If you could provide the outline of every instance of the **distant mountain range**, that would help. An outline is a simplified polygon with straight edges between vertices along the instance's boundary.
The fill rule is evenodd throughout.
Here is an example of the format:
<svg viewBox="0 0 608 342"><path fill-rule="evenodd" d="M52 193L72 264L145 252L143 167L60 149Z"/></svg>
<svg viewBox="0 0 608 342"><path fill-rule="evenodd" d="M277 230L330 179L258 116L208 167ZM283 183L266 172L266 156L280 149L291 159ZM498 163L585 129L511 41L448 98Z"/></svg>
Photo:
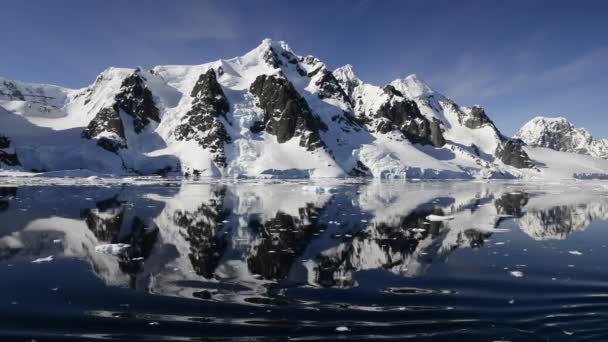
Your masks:
<svg viewBox="0 0 608 342"><path fill-rule="evenodd" d="M516 140L503 135L482 107L463 107L436 91L413 74L380 87L359 80L350 64L332 71L315 56L298 56L286 43L266 39L254 49L240 57L191 66L157 66L150 70L117 68L106 69L89 87L77 89L0 79L0 168L4 170L73 175L93 174L146 175L150 174L225 177L305 178L342 177L475 179L486 178L564 179L573 178L608 178L607 140L594 140L586 131L574 128L566 120L537 118L523 127Z"/></svg>

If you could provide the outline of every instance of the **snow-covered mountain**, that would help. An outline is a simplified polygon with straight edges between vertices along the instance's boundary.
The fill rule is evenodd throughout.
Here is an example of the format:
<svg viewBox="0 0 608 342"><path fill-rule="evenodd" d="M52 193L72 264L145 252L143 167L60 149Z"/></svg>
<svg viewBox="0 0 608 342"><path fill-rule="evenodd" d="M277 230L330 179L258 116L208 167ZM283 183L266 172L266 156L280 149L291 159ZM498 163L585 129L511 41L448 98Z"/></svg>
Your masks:
<svg viewBox="0 0 608 342"><path fill-rule="evenodd" d="M588 155L598 158L608 159L608 139L596 139L585 129L576 127L565 118L561 117L554 118L550 118L538 116L525 124L517 134L517 137L530 146L550 148L558 151L569 152Z"/></svg>
<svg viewBox="0 0 608 342"><path fill-rule="evenodd" d="M240 57L191 66L157 66L150 70L115 68L106 69L91 85L80 90L0 79L0 168L36 172L85 169L100 173L125 174L179 174L201 176L310 178L356 176L418 178L562 178L602 176L608 174L608 161L580 156L574 163L568 156L526 146L521 140L505 137L480 106L463 107L435 91L415 75L395 80L384 86L371 85L359 79L350 64L332 71L315 56L298 56L286 43L266 39L254 49Z"/></svg>

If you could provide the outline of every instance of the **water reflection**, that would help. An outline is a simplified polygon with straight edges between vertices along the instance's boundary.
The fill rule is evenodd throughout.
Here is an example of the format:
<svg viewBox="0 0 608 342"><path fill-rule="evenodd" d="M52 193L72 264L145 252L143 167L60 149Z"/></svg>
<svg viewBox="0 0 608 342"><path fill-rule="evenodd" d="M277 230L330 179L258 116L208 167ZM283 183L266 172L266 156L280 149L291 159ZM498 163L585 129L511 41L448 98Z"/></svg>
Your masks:
<svg viewBox="0 0 608 342"><path fill-rule="evenodd" d="M472 184L453 183L386 186L382 184L303 185L295 183L263 184L185 184L175 187L0 187L0 260L7 263L26 262L47 256L77 258L89 262L95 274L108 285L122 286L157 294L209 300L244 302L259 304L281 304L295 299L285 295L285 289L302 287L325 288L351 288L359 286L358 273L369 271L379 271L402 277L419 277L460 249L483 249L488 240L501 233L504 222L512 222L534 240L564 239L571 233L585 230L595 219L608 220L608 199L599 192L554 193L498 184ZM126 253L114 256L95 252L96 245L109 244L129 244ZM445 220L428 219L434 217L450 217Z"/></svg>

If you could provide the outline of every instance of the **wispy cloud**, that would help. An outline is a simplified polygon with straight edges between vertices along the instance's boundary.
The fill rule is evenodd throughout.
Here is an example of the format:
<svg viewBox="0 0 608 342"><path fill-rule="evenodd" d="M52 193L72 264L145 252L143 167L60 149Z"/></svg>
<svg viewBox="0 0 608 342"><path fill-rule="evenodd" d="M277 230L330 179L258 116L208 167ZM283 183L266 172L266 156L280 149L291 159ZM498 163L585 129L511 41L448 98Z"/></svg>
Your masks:
<svg viewBox="0 0 608 342"><path fill-rule="evenodd" d="M230 40L238 37L237 19L229 11L225 11L218 7L216 3L206 2L199 2L194 6L186 10L182 10L177 13L177 16L170 25L162 26L159 32L162 38L189 40L200 40L204 39L225 40Z"/></svg>
<svg viewBox="0 0 608 342"><path fill-rule="evenodd" d="M445 70L431 76L430 81L441 89L449 96L454 98L475 99L484 100L521 91L535 91L548 90L558 86L571 86L576 83L588 80L597 75L608 72L608 48L598 48L579 55L570 60L548 68L542 69L530 64L531 59L541 58L532 50L523 49L510 53L510 60L501 60L500 64L490 61L487 56L477 56L471 53L463 53L452 68Z"/></svg>

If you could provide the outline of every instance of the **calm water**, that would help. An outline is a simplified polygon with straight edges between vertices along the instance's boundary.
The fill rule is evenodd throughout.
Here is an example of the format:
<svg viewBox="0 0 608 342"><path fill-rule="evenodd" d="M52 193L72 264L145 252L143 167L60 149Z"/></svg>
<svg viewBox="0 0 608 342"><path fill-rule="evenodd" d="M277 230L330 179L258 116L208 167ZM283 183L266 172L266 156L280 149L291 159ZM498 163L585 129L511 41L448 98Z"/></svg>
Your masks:
<svg viewBox="0 0 608 342"><path fill-rule="evenodd" d="M168 180L162 183L75 185L26 185L3 178L0 193L0 341L109 339L126 340L202 340L227 339L250 340L317 340L378 338L437 341L608 341L608 186L587 184L534 186L510 183L313 183L287 182L194 184ZM123 243L111 253L96 246Z"/></svg>

